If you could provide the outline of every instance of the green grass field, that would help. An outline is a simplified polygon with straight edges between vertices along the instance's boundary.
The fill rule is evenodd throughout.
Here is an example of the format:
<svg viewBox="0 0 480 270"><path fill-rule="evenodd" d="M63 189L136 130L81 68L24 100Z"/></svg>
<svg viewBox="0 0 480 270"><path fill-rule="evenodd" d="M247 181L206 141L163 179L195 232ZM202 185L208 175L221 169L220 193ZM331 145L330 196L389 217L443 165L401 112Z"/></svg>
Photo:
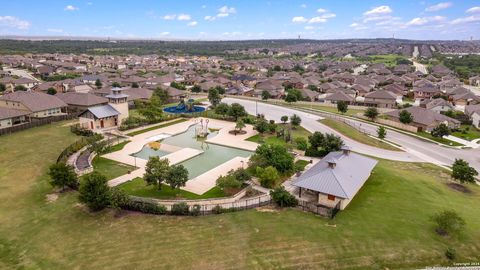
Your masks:
<svg viewBox="0 0 480 270"><path fill-rule="evenodd" d="M465 133L461 131L457 131L452 133L451 135L470 141L476 139L480 138L480 130L471 125L462 125L460 128L460 129L465 131Z"/></svg>
<svg viewBox="0 0 480 270"><path fill-rule="evenodd" d="M348 137L354 140L364 144L376 147L383 149L394 151L402 151L402 150L389 144L379 140L372 138L367 135L348 125L342 122L337 121L330 119L326 118L318 121L326 125Z"/></svg>
<svg viewBox="0 0 480 270"><path fill-rule="evenodd" d="M450 140L442 137L435 137L430 134L432 133L426 132L417 132L416 134L422 137L427 138L431 140L435 141L439 143L451 146L463 146L463 144L456 142Z"/></svg>
<svg viewBox="0 0 480 270"><path fill-rule="evenodd" d="M126 174L130 171L130 172L134 170L135 168L136 167L132 166L101 157L98 156L93 159L92 164L94 168L94 170L106 176L107 180L110 180L115 178Z"/></svg>
<svg viewBox="0 0 480 270"><path fill-rule="evenodd" d="M0 137L0 269L198 269L258 269L262 268L321 269L409 269L435 265L451 265L443 256L448 245L457 249L458 262L478 262L480 251L480 188L471 184L472 193L467 195L450 189L445 184L449 174L433 165L380 161L369 180L345 211L340 212L333 221L295 210L271 211L251 210L227 214L197 217L156 216L133 213L117 217L114 210L91 213L78 203L78 195L73 192L63 193L55 202L47 202L45 197L54 190L47 182L46 169L54 162L62 149L77 139L62 122ZM443 209L455 209L467 222L466 230L460 237L446 238L436 235L430 216Z"/></svg>
<svg viewBox="0 0 480 270"><path fill-rule="evenodd" d="M298 104L293 104L293 107L296 107L306 109L311 109L323 111L337 114L341 114L337 109L336 107L327 106L319 104L312 105ZM347 112L343 115L351 116L355 116L359 113L363 114L365 111L366 110L355 109L351 109L349 108Z"/></svg>
<svg viewBox="0 0 480 270"><path fill-rule="evenodd" d="M145 182L142 178L137 178L133 180L119 185L119 188L125 191L127 194L141 197L145 197L161 199L201 199L216 198L221 197L225 197L226 195L221 189L215 186L213 188L201 195L200 195L179 189L173 189L167 185L162 185L162 189L160 190L155 186L147 186Z"/></svg>
<svg viewBox="0 0 480 270"><path fill-rule="evenodd" d="M250 137L245 140L249 141L259 143L263 140L266 143L275 144L286 145L287 143L282 138L278 138L275 134L268 133L264 133L263 135L258 134ZM292 141L295 141L295 138L302 137L303 137L308 140L308 136L312 135L309 131L300 126L296 128L291 130L291 135ZM280 126L284 126L284 124L279 124Z"/></svg>

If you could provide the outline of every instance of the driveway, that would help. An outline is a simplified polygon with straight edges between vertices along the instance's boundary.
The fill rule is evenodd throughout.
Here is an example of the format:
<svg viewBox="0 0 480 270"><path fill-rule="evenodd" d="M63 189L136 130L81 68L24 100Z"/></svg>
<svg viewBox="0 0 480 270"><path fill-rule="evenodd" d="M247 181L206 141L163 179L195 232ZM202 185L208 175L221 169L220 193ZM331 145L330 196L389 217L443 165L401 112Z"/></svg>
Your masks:
<svg viewBox="0 0 480 270"><path fill-rule="evenodd" d="M422 161L443 165L450 166L456 158L460 158L469 162L471 166L480 171L480 148L474 149L454 149L427 142L405 134L391 130L387 130L387 139L392 142L402 146L406 152L400 152L390 151L362 144L346 137L338 132L324 125L317 121L321 117L308 113L289 108L247 100L231 98L224 98L222 101L230 104L235 102L243 105L248 112L252 114L259 113L264 114L266 118L278 121L282 115L292 115L294 112L302 118L302 126L311 132L316 131L333 133L340 136L350 146L357 152L381 158L392 160L417 162ZM361 125L362 130L370 134L376 135L377 126L359 121L355 120L348 120L352 124Z"/></svg>

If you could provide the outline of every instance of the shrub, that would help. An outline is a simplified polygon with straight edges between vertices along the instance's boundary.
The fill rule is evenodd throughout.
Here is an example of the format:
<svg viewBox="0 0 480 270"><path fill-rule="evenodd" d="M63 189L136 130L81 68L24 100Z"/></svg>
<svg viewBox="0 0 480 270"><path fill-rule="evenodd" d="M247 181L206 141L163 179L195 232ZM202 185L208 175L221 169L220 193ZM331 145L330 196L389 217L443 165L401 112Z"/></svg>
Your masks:
<svg viewBox="0 0 480 270"><path fill-rule="evenodd" d="M213 207L211 211L212 211L213 214L219 214L223 213L223 208L219 205L217 205Z"/></svg>
<svg viewBox="0 0 480 270"><path fill-rule="evenodd" d="M308 144L307 139L306 139L303 137L297 137L296 139L295 137L295 142L297 149L304 151L307 150L308 146Z"/></svg>
<svg viewBox="0 0 480 270"><path fill-rule="evenodd" d="M445 256L450 260L454 260L456 257L456 250L454 248L450 247L448 247L445 252Z"/></svg>
<svg viewBox="0 0 480 270"><path fill-rule="evenodd" d="M196 204L192 206L190 212L191 215L194 216L199 216L201 212L201 206L197 204Z"/></svg>
<svg viewBox="0 0 480 270"><path fill-rule="evenodd" d="M87 205L90 210L94 211L98 211L103 209L110 204L110 189L107 184L107 180L105 176L97 172L93 172L84 179L80 185L79 192L79 200Z"/></svg>
<svg viewBox="0 0 480 270"><path fill-rule="evenodd" d="M453 179L460 182L461 183L475 183L475 178L478 174L478 172L472 167L470 167L468 162L462 159L456 159L452 166L452 173L451 175Z"/></svg>
<svg viewBox="0 0 480 270"><path fill-rule="evenodd" d="M279 175L277 170L272 166L269 166L264 169L265 168L257 167L256 169L256 173L260 180L260 183L262 187L268 188L272 188L276 185L276 181L279 179Z"/></svg>
<svg viewBox="0 0 480 270"><path fill-rule="evenodd" d="M84 128L80 127L80 125L72 125L70 128L71 132L75 134L76 135L80 136L89 137L94 135L94 132L91 130Z"/></svg>
<svg viewBox="0 0 480 270"><path fill-rule="evenodd" d="M233 173L232 173L235 178L240 181L243 182L251 180L251 176L246 169L242 168L238 168L237 170L233 171Z"/></svg>
<svg viewBox="0 0 480 270"><path fill-rule="evenodd" d="M242 182L236 179L233 175L229 174L228 174L224 176L220 176L216 181L217 186L221 188L222 190L229 189L237 189L241 187L242 186Z"/></svg>
<svg viewBox="0 0 480 270"><path fill-rule="evenodd" d="M464 219L459 216L455 211L451 210L446 210L439 213L438 213L432 217L433 221L437 224L436 230L438 234L442 235L446 235L460 232L464 229L465 225L465 223Z"/></svg>
<svg viewBox="0 0 480 270"><path fill-rule="evenodd" d="M188 215L189 213L189 206L184 202L179 202L181 203L176 203L172 205L171 210L171 214L174 215Z"/></svg>
<svg viewBox="0 0 480 270"><path fill-rule="evenodd" d="M73 189L78 188L78 179L73 167L62 162L58 163L50 165L48 173L50 177L50 184L55 187L59 187L63 189L67 186Z"/></svg>
<svg viewBox="0 0 480 270"><path fill-rule="evenodd" d="M283 207L294 207L298 205L298 200L291 194L287 191L286 192L285 188L282 186L270 191L270 195L272 199L278 206Z"/></svg>
<svg viewBox="0 0 480 270"><path fill-rule="evenodd" d="M166 207L162 205L158 205L156 202L143 200L134 200L130 199L127 205L123 206L122 208L126 210L138 211L144 213L150 214L163 215L167 213L167 211Z"/></svg>
<svg viewBox="0 0 480 270"><path fill-rule="evenodd" d="M124 191L120 189L115 187L116 188L111 188L110 195L110 206L117 209L125 209L131 202L130 198L129 197Z"/></svg>

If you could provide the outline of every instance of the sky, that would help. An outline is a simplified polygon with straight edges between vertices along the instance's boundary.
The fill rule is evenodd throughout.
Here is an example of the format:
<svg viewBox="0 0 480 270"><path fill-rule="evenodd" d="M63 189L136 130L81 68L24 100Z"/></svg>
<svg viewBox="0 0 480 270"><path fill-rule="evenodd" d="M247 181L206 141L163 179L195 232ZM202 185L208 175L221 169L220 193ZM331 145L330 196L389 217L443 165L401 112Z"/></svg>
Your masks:
<svg viewBox="0 0 480 270"><path fill-rule="evenodd" d="M480 39L480 0L431 1L407 0L376 1L372 0L272 0L268 1L258 0L156 0L12 0L0 0L0 35L98 37L145 39L231 40L258 39L304 38L319 39L356 38L374 38L439 39Z"/></svg>

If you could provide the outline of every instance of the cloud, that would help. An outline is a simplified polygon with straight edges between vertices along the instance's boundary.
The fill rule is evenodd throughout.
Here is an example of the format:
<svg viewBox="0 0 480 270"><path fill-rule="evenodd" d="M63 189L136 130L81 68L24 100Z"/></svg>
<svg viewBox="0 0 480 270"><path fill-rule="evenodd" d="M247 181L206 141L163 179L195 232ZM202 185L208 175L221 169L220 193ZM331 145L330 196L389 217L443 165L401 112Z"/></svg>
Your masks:
<svg viewBox="0 0 480 270"><path fill-rule="evenodd" d="M79 8L72 5L67 5L64 9L64 10L69 11L75 11L79 9Z"/></svg>
<svg viewBox="0 0 480 270"><path fill-rule="evenodd" d="M168 15L164 15L162 18L165 20L174 20L176 19L176 15L174 14L170 14Z"/></svg>
<svg viewBox="0 0 480 270"><path fill-rule="evenodd" d="M317 16L319 17L314 17L309 20L308 23L322 23L327 21L328 20L324 18Z"/></svg>
<svg viewBox="0 0 480 270"><path fill-rule="evenodd" d="M182 21L187 21L191 20L191 16L187 14L180 14L177 16L177 20Z"/></svg>
<svg viewBox="0 0 480 270"><path fill-rule="evenodd" d="M228 17L229 15L229 13L218 13L217 16L218 17L222 18L223 17Z"/></svg>
<svg viewBox="0 0 480 270"><path fill-rule="evenodd" d="M368 29L368 27L364 25L357 23L353 23L350 25L348 26L352 28L355 30L363 30Z"/></svg>
<svg viewBox="0 0 480 270"><path fill-rule="evenodd" d="M235 14L236 13L236 9L233 7L224 6L220 8L219 7L217 15L214 16L208 15L204 17L204 20L211 21L213 21L217 19L218 18L223 18L227 17L231 14Z"/></svg>
<svg viewBox="0 0 480 270"><path fill-rule="evenodd" d="M450 2L443 2L427 7L425 10L425 11L430 12L440 11L441 10L446 9L452 6L453 4Z"/></svg>
<svg viewBox="0 0 480 270"><path fill-rule="evenodd" d="M208 15L204 17L204 20L210 21L214 21L216 18L217 17L213 16Z"/></svg>
<svg viewBox="0 0 480 270"><path fill-rule="evenodd" d="M297 17L293 17L292 20L293 23L304 23L308 21L308 19L302 16L295 16Z"/></svg>
<svg viewBox="0 0 480 270"><path fill-rule="evenodd" d="M305 26L304 29L307 30L312 30L315 28L312 26Z"/></svg>
<svg viewBox="0 0 480 270"><path fill-rule="evenodd" d="M221 13L233 14L236 13L236 9L233 7L224 6L220 8L219 8L218 12Z"/></svg>
<svg viewBox="0 0 480 270"><path fill-rule="evenodd" d="M438 22L446 20L446 18L442 16L435 16L431 17L419 17L415 18L410 21L406 23L406 26L419 26L431 23Z"/></svg>
<svg viewBox="0 0 480 270"><path fill-rule="evenodd" d="M48 32L57 33L63 33L63 29L55 29L49 28L51 29L47 29Z"/></svg>
<svg viewBox="0 0 480 270"><path fill-rule="evenodd" d="M466 17L460 18L458 18L454 20L453 19L450 23L454 25L469 23L480 22L480 16L476 16L475 15Z"/></svg>
<svg viewBox="0 0 480 270"><path fill-rule="evenodd" d="M473 7L467 10L466 9L466 13L480 13L480 6L475 6L477 7Z"/></svg>
<svg viewBox="0 0 480 270"><path fill-rule="evenodd" d="M325 13L328 11L326 9L320 8L316 10L318 11L316 12L321 13Z"/></svg>
<svg viewBox="0 0 480 270"><path fill-rule="evenodd" d="M0 26L12 28L15 28L21 30L25 30L29 28L30 28L31 25L30 22L23 20L13 16L0 16Z"/></svg>
<svg viewBox="0 0 480 270"><path fill-rule="evenodd" d="M188 26L192 26L192 27L197 25L199 23L197 21L193 21L191 22L190 22L186 25Z"/></svg>
<svg viewBox="0 0 480 270"><path fill-rule="evenodd" d="M366 17L378 16L383 15L389 14L393 12L393 11L389 6L383 5L385 6L379 6L365 12L362 14Z"/></svg>

